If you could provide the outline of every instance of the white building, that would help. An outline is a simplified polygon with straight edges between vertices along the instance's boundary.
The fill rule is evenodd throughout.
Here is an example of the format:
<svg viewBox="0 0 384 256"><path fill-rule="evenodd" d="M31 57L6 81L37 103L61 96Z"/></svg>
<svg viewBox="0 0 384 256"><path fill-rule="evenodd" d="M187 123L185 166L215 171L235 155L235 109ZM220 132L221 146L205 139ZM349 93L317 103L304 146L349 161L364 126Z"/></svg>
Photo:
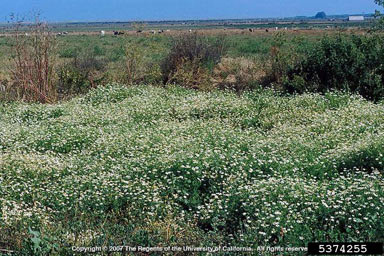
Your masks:
<svg viewBox="0 0 384 256"><path fill-rule="evenodd" d="M351 21L364 21L365 20L364 16L349 16L348 20Z"/></svg>

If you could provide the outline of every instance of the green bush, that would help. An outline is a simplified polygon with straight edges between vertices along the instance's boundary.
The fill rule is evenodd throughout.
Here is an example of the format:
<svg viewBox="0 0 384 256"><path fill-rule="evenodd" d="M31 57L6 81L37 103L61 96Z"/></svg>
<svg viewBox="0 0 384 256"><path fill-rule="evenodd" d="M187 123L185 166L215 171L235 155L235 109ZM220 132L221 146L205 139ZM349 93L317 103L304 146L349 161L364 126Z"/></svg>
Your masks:
<svg viewBox="0 0 384 256"><path fill-rule="evenodd" d="M109 61L114 62L115 62L122 59L123 57L124 59L125 53L125 47L121 46L117 47L116 47L112 49L111 54L110 52L108 59L109 57Z"/></svg>
<svg viewBox="0 0 384 256"><path fill-rule="evenodd" d="M330 90L341 90L360 94L364 97L370 100L377 101L384 96L384 90L383 86L384 78L384 37L377 35L360 36L356 35L339 35L334 37L326 36L311 48L306 49L305 57L295 65L288 69L287 75L283 82L283 86L286 91L290 93L317 92L323 93Z"/></svg>
<svg viewBox="0 0 384 256"><path fill-rule="evenodd" d="M96 44L93 48L93 54L96 56L104 56L105 54L105 49L97 45Z"/></svg>
<svg viewBox="0 0 384 256"><path fill-rule="evenodd" d="M58 73L58 92L61 97L66 96L85 93L105 80L106 76L106 63L102 59L98 59L91 55L85 55L80 57L76 57L75 59L59 68Z"/></svg>
<svg viewBox="0 0 384 256"><path fill-rule="evenodd" d="M64 58L74 58L78 56L79 55L79 51L78 48L73 48L74 47L70 48L66 48L62 49L59 53L59 57Z"/></svg>
<svg viewBox="0 0 384 256"><path fill-rule="evenodd" d="M288 71L298 63L307 53L307 49L313 47L313 43L306 38L298 36L291 36L285 32L276 32L270 39L263 44L268 47L269 51L264 55L266 56L260 55L260 61L264 63L260 73L264 73L264 75L260 81L264 86L274 86L283 84L286 78ZM295 82L300 84L300 80L296 80Z"/></svg>

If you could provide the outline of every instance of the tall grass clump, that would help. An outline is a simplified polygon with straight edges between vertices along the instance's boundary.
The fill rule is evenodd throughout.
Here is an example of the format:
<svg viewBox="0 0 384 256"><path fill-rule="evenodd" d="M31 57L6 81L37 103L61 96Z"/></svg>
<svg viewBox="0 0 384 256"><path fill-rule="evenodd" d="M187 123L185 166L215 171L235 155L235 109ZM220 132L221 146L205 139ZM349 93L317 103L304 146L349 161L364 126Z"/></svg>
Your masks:
<svg viewBox="0 0 384 256"><path fill-rule="evenodd" d="M283 84L284 89L289 93L318 92L323 93L330 90L340 90L357 93L370 100L377 101L384 96L384 37L376 34L363 36L355 35L348 35L326 36L316 43L312 47L307 49L306 53L302 59L296 64L288 69Z"/></svg>
<svg viewBox="0 0 384 256"><path fill-rule="evenodd" d="M30 102L51 103L56 100L55 75L54 71L55 63L55 49L56 43L55 39L46 23L41 22L37 16L34 22L30 24L24 25L25 23L19 21L15 22L15 28L16 32L14 37L14 41L12 49L11 66L12 88L13 96L19 99Z"/></svg>
<svg viewBox="0 0 384 256"><path fill-rule="evenodd" d="M220 62L225 50L225 42L224 37L218 37L214 40L210 40L209 38L202 36L196 33L192 33L188 34L182 34L172 39L170 51L168 55L163 61L161 65L161 68L164 84L171 83L178 83L191 88L198 88L204 84L208 84L209 72L212 71L214 65Z"/></svg>

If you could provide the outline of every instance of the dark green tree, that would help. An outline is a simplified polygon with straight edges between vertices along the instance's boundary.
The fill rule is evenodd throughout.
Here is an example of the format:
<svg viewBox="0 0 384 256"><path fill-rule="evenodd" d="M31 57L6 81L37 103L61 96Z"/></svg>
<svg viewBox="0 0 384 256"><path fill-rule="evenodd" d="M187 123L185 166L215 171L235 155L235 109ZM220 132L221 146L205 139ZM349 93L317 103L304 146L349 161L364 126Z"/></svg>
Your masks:
<svg viewBox="0 0 384 256"><path fill-rule="evenodd" d="M384 18L382 14L379 10L376 10L374 16L375 18L379 18L379 22L378 20L376 27L378 29L384 29ZM378 5L382 7L384 7L384 0L374 0L374 2Z"/></svg>
<svg viewBox="0 0 384 256"><path fill-rule="evenodd" d="M326 19L326 17L327 17L325 12L318 12L315 17L317 19Z"/></svg>

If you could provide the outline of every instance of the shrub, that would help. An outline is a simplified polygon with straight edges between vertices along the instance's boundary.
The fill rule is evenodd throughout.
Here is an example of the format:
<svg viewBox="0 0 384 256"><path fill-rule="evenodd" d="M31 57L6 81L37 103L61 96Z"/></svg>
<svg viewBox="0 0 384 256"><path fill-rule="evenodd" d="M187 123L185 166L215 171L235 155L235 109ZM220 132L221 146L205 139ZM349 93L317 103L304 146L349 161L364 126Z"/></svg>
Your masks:
<svg viewBox="0 0 384 256"><path fill-rule="evenodd" d="M61 98L72 95L86 93L90 89L95 87L106 79L106 64L104 60L98 59L92 55L86 54L79 57L74 58L71 62L63 65L58 71L58 92Z"/></svg>
<svg viewBox="0 0 384 256"><path fill-rule="evenodd" d="M354 35L350 36L344 35L339 35L334 37L326 36L320 42L315 44L313 48L308 49L305 57L299 62L288 70L286 79L283 84L285 90L290 93L295 92L302 93L306 91L323 93L330 90L342 90L359 93L364 97L370 100L377 101L384 96L384 90L383 86L384 78L384 37L378 35L360 36Z"/></svg>
<svg viewBox="0 0 384 256"><path fill-rule="evenodd" d="M17 96L17 98L27 101L36 101L42 103L51 103L55 101L56 97L56 91L54 77L54 68L55 64L54 53L56 43L54 37L51 33L46 23L40 22L37 16L35 22L31 25L23 27L23 22L15 22L16 29L14 40L15 39L12 51L12 66L11 71L13 84L12 89Z"/></svg>
<svg viewBox="0 0 384 256"><path fill-rule="evenodd" d="M123 82L131 84L143 83L151 83L158 82L161 78L160 65L153 60L152 56L158 49L150 49L150 51L141 45L137 43L130 43L126 45L124 64L124 77Z"/></svg>
<svg viewBox="0 0 384 256"><path fill-rule="evenodd" d="M114 62L109 63L110 75L112 81L124 84L157 84L161 82L162 78L160 67L160 63L163 57L163 48L159 45L157 41L150 41L145 38L136 38L133 40L129 40L123 47L124 50L120 59Z"/></svg>
<svg viewBox="0 0 384 256"><path fill-rule="evenodd" d="M291 41L287 40L287 35L283 32L278 32L273 36L269 53L264 61L264 68L265 76L262 82L264 85L277 84L281 84L283 80L291 66L295 65L295 64L303 53L302 52L305 47L305 43L298 37L294 37Z"/></svg>
<svg viewBox="0 0 384 256"><path fill-rule="evenodd" d="M188 63L193 66L193 73L198 73L201 68L209 69L219 62L225 50L225 42L224 37L219 37L212 41L207 38L197 34L198 33L183 34L173 38L171 49L167 57L162 61L161 68L164 84L177 82L181 82L175 80L175 73L178 73L178 69L182 66L183 63Z"/></svg>
<svg viewBox="0 0 384 256"><path fill-rule="evenodd" d="M144 53L142 49L137 45L135 45L131 44L133 45L128 45L126 48L125 55L126 59L125 60L125 72L126 80L130 83L136 82L136 81L140 79L141 73L143 67L144 57Z"/></svg>
<svg viewBox="0 0 384 256"><path fill-rule="evenodd" d="M176 67L176 69L169 78L168 80L187 88L200 90L207 91L213 89L215 83L212 83L210 74L208 70L202 66L199 59L195 59L194 61L183 59Z"/></svg>

